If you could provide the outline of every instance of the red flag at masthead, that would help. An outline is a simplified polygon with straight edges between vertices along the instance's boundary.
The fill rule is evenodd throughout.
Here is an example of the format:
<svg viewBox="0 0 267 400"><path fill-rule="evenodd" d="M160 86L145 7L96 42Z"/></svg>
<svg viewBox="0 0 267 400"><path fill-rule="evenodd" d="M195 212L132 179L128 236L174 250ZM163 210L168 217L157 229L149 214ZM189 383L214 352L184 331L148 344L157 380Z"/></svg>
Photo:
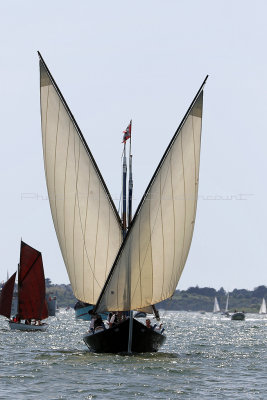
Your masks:
<svg viewBox="0 0 267 400"><path fill-rule="evenodd" d="M123 142L121 143L126 143L126 140L130 138L131 138L131 131L132 119L124 132L123 130L124 135L123 136Z"/></svg>

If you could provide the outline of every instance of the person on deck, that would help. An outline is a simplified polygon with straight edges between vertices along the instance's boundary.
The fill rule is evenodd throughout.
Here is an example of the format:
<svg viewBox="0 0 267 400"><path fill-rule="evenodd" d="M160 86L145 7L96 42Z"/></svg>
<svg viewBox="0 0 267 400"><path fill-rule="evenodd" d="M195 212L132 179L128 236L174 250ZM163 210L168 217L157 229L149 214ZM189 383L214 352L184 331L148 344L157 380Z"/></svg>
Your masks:
<svg viewBox="0 0 267 400"><path fill-rule="evenodd" d="M99 330L101 329L99 328L105 329L105 326L102 319L101 315L97 314L96 313L96 317L94 321L94 331Z"/></svg>
<svg viewBox="0 0 267 400"><path fill-rule="evenodd" d="M150 329L153 329L153 327L152 327L150 319L146 319L146 327Z"/></svg>
<svg viewBox="0 0 267 400"><path fill-rule="evenodd" d="M113 325L118 323L118 321L116 313L111 313L110 312L109 316L110 317L108 321L109 328L111 328ZM110 315L111 314L111 317Z"/></svg>

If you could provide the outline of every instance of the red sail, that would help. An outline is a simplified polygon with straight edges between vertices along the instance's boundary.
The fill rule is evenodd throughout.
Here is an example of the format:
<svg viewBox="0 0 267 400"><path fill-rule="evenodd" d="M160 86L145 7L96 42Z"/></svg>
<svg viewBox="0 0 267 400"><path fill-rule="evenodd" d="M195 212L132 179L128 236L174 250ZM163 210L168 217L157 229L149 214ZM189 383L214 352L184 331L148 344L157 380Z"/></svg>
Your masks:
<svg viewBox="0 0 267 400"><path fill-rule="evenodd" d="M20 264L19 271L19 280L18 278L19 286L19 309L18 314L21 319L35 319L40 320L48 317L48 311L45 296L45 280L41 253L23 242L21 242Z"/></svg>
<svg viewBox="0 0 267 400"><path fill-rule="evenodd" d="M2 288L2 290L0 294L0 314L7 317L8 318L10 318L12 302L13 293L15 280L16 273L14 273L8 280Z"/></svg>

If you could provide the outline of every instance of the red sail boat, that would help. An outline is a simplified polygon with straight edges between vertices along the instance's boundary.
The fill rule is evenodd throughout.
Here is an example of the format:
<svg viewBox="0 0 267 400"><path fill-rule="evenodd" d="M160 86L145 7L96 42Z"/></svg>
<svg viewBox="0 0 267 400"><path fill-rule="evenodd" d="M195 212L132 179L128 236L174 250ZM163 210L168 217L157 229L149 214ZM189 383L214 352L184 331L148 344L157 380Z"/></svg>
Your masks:
<svg viewBox="0 0 267 400"><path fill-rule="evenodd" d="M32 331L39 330L43 331L47 329L47 324L40 321L48 317L48 310L45 295L45 281L42 258L42 253L21 241L20 261L18 268L18 275L17 312L16 316L11 319L11 310L15 279L16 273L13 274L3 287L0 297L0 314L9 318L9 325L11 329Z"/></svg>

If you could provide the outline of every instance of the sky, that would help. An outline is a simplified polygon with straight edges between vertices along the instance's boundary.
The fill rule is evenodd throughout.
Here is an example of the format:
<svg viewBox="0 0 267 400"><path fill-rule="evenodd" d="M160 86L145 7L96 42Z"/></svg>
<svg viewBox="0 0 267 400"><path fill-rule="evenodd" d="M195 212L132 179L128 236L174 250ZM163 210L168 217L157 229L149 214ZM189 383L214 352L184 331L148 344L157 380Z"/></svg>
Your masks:
<svg viewBox="0 0 267 400"><path fill-rule="evenodd" d="M19 263L20 238L42 252L46 276L54 283L69 283L54 229L47 196L42 154L40 115L38 50L40 51L79 125L100 169L115 203L118 204L121 188L121 174L122 132L132 118L133 132L134 208L137 206L163 153L207 73L209 78L205 86L198 208L192 245L178 288L183 289L197 285L232 290L236 288L252 289L260 285L267 285L267 213L266 209L267 189L266 173L267 169L267 116L267 61L266 48L267 26L267 1L229 0L137 0L133 1L49 0L45 2L11 0L0 4L0 109L1 121L0 174L1 189L0 228L0 282L15 271Z"/></svg>

